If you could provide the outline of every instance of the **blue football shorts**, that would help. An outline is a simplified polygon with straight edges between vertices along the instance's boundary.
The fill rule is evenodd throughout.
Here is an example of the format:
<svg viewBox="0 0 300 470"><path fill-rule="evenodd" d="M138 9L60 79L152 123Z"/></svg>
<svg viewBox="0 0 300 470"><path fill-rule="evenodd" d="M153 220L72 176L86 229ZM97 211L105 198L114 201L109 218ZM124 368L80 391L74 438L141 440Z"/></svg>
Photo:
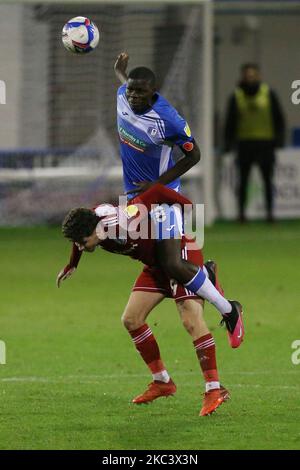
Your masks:
<svg viewBox="0 0 300 470"><path fill-rule="evenodd" d="M170 206L166 204L161 204L151 211L150 214L152 222L152 232L151 236L157 240L174 239L181 239L184 232L183 223L182 211L180 205L174 205Z"/></svg>

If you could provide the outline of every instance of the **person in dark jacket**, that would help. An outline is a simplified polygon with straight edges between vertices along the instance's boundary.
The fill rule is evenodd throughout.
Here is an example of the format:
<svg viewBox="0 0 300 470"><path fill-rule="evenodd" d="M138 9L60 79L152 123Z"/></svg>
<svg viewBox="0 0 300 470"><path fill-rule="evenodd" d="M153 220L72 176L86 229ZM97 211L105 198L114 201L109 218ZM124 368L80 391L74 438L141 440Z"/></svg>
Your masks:
<svg viewBox="0 0 300 470"><path fill-rule="evenodd" d="M275 148L283 146L284 142L285 125L284 116L278 99L275 93L266 83L262 82L258 64L248 63L241 66L241 78L233 94L229 97L225 122L225 132L224 138L226 151L237 149L237 165L239 181L238 188L239 220L243 223L246 219L245 214L247 188L251 168L254 164L258 165L264 182L265 192L266 216L269 222L273 222L273 178L275 162Z"/></svg>

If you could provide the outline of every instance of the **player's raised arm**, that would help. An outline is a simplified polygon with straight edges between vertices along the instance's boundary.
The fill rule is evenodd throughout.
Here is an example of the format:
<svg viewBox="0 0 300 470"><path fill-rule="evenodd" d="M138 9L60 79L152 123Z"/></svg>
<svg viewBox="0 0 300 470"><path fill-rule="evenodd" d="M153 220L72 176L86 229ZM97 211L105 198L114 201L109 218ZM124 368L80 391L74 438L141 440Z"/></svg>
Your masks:
<svg viewBox="0 0 300 470"><path fill-rule="evenodd" d="M115 74L122 84L126 84L128 77L126 72L128 64L129 59L129 55L125 52L121 52L118 56L116 61L114 65Z"/></svg>

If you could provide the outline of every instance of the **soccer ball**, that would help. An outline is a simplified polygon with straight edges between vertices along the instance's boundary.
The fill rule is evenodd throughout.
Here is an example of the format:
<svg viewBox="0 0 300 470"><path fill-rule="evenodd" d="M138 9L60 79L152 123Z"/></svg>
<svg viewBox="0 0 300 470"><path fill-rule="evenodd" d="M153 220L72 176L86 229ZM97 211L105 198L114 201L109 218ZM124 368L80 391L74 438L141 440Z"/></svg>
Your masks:
<svg viewBox="0 0 300 470"><path fill-rule="evenodd" d="M64 25L62 32L62 41L65 48L70 51L77 54L88 53L95 49L98 44L99 40L99 32L97 26L89 19L85 17L78 16L71 19Z"/></svg>

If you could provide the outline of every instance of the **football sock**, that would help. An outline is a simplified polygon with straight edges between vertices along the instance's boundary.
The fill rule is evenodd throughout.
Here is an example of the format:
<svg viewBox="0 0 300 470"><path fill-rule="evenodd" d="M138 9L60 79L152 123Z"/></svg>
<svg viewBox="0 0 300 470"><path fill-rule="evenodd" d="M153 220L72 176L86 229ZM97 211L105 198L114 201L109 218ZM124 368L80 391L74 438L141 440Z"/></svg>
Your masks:
<svg viewBox="0 0 300 470"><path fill-rule="evenodd" d="M153 380L157 380L165 382L168 382L170 378L161 359L160 354L159 348L155 338L151 330L147 324L145 324L135 330L129 331L134 343L137 350L152 373L153 377Z"/></svg>
<svg viewBox="0 0 300 470"><path fill-rule="evenodd" d="M162 372L152 374L153 380L168 383L170 379L170 377L167 371L166 370L160 371Z"/></svg>
<svg viewBox="0 0 300 470"><path fill-rule="evenodd" d="M206 277L209 278L209 274L206 267L205 266L204 264L202 268L202 269Z"/></svg>
<svg viewBox="0 0 300 470"><path fill-rule="evenodd" d="M199 338L193 342L195 349L199 362L204 378L206 386L206 392L215 389L219 389L220 385L218 375L216 360L216 352L214 339L210 333Z"/></svg>
<svg viewBox="0 0 300 470"><path fill-rule="evenodd" d="M221 295L211 282L206 276L201 268L199 268L196 274L189 282L184 285L187 289L205 299L214 305L222 315L226 314L231 312L232 307L228 300Z"/></svg>

